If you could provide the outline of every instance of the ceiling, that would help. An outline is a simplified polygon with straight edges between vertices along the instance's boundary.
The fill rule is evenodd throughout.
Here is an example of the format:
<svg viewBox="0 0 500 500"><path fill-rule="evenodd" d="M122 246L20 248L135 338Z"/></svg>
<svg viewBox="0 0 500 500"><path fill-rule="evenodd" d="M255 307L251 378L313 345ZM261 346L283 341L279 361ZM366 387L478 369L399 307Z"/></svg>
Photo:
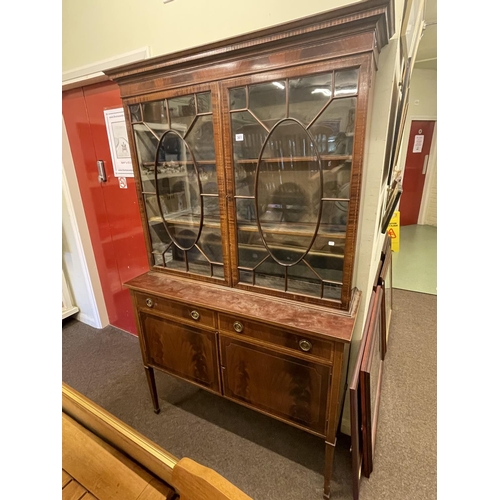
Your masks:
<svg viewBox="0 0 500 500"><path fill-rule="evenodd" d="M425 28L421 39L419 45L415 62L415 67L422 69L432 69L437 70L437 0L425 0L425 9L424 14Z"/></svg>

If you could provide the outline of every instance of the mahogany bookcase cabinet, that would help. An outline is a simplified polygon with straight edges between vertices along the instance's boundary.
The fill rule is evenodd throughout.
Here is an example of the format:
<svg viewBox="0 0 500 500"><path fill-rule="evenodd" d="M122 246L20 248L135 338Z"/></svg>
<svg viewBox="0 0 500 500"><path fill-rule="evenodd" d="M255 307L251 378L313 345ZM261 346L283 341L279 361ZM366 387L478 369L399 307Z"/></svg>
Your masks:
<svg viewBox="0 0 500 500"><path fill-rule="evenodd" d="M362 179L364 146L372 83L379 53L394 32L393 1L371 0L253 33L105 71L119 85L124 108L140 208L151 267L150 271L127 282L133 299L142 354L155 411L160 411L153 370L162 370L236 402L326 439L324 498L329 497L334 450L346 388L346 377L351 341L361 292L352 285Z"/></svg>

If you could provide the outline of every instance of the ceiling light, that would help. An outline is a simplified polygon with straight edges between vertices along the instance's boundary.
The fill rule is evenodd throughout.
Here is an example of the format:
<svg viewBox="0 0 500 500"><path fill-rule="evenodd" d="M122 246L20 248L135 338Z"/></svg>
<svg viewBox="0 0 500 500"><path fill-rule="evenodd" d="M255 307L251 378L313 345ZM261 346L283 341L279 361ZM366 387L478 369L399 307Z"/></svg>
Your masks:
<svg viewBox="0 0 500 500"><path fill-rule="evenodd" d="M332 93L330 89L322 88L316 88L310 93L315 94L316 94L320 93L327 97L329 97L333 94Z"/></svg>
<svg viewBox="0 0 500 500"><path fill-rule="evenodd" d="M275 85L278 88L282 90L286 89L285 88L285 87L282 83L278 82L272 82L274 86Z"/></svg>

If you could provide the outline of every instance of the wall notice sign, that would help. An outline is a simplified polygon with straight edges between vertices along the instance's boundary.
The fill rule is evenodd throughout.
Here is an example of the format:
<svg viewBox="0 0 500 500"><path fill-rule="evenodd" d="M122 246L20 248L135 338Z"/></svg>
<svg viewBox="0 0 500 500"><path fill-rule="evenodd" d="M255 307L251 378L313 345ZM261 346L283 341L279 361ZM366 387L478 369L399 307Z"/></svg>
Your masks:
<svg viewBox="0 0 500 500"><path fill-rule="evenodd" d="M123 108L116 108L104 110L104 114L113 166L115 177L134 177L127 132Z"/></svg>
<svg viewBox="0 0 500 500"><path fill-rule="evenodd" d="M422 151L424 139L424 135L415 135L415 137L413 149L412 153L421 153Z"/></svg>

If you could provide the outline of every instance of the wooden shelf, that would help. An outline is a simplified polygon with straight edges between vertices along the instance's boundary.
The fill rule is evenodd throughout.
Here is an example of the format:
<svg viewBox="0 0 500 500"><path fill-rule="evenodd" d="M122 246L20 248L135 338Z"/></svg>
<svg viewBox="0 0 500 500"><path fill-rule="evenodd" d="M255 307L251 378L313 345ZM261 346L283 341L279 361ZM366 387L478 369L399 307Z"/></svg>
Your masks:
<svg viewBox="0 0 500 500"><path fill-rule="evenodd" d="M263 229L264 235L268 232L274 235L279 236L295 236L312 237L314 233L315 225L311 225L311 227L305 225L302 227L296 226L296 229L292 230L276 228L271 230L272 229ZM318 236L323 237L332 238L345 239L346 235L345 232L333 232L318 231ZM249 232L258 232L258 227L255 225L238 223L237 229L240 231Z"/></svg>
<svg viewBox="0 0 500 500"><path fill-rule="evenodd" d="M292 158L293 159L282 157L284 158L262 158L261 162L263 161L267 163L278 162L284 162L288 163L292 162L296 162L317 161L317 157L301 157L297 156ZM352 155L320 155L320 161L343 161L352 162ZM238 164L249 164L258 162L258 158L252 158L250 159L243 159L233 160Z"/></svg>

